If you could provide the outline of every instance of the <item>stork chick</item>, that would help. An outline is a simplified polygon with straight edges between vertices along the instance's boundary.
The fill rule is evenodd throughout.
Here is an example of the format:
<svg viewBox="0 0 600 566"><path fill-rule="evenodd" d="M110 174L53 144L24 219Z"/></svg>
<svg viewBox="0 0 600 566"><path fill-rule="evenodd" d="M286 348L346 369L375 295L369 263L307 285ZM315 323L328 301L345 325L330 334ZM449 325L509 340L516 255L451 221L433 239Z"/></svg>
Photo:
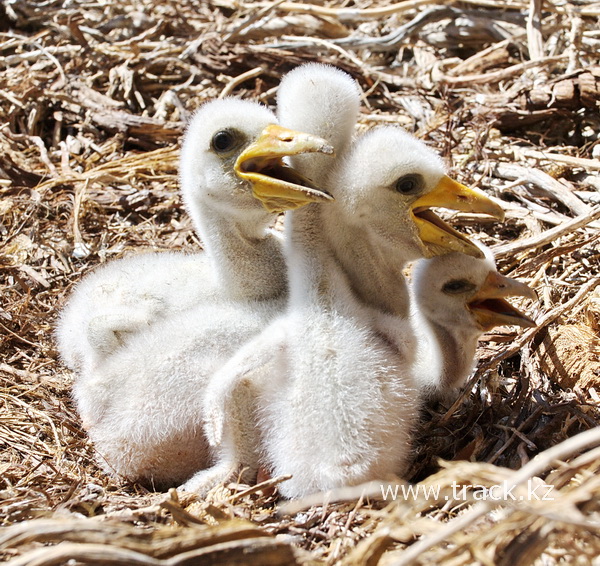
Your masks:
<svg viewBox="0 0 600 566"><path fill-rule="evenodd" d="M278 212L310 202L328 199L328 195L311 187L310 183L280 161L282 157L301 152L331 153L332 149L321 140L276 126L277 119L271 111L256 103L232 98L206 103L195 115L186 132L180 159L180 171L183 199L206 249L199 254L172 253L149 253L112 261L90 274L77 286L61 315L56 331L59 350L66 365L73 370L90 371L119 348L134 334L147 328L155 321L186 310L195 305L223 300L256 300L274 298L284 294L287 286L280 236L270 229Z"/></svg>
<svg viewBox="0 0 600 566"><path fill-rule="evenodd" d="M507 302L506 298L516 296L536 299L535 292L525 284L498 273L491 252L483 246L479 245L485 255L485 259L477 259L458 253L454 253L417 262L413 270L411 290L413 300L411 312L418 338L418 346L414 369L416 380L427 397L450 398L465 382L474 367L477 343L483 333L501 325L514 325L524 327L534 327L536 322Z"/></svg>

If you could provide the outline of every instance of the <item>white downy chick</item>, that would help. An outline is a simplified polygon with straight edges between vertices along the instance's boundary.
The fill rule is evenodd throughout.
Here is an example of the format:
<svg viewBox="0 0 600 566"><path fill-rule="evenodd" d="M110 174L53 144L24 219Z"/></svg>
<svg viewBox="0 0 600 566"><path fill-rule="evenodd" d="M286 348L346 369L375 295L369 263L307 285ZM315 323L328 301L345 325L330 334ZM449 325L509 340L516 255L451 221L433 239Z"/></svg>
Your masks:
<svg viewBox="0 0 600 566"><path fill-rule="evenodd" d="M160 490L179 485L199 470L211 466L213 462L212 452L208 447L202 427L202 400L210 376L223 366L240 345L254 337L280 313L286 302L281 298L261 301L225 301L193 307L182 313L157 321L145 331L134 334L126 344L115 352L93 371L78 377L74 384L73 393L84 426L94 446L98 461L107 472L122 479L144 483ZM253 432L250 428L245 446L254 444ZM249 414L246 418L250 421L253 405L246 404Z"/></svg>
<svg viewBox="0 0 600 566"><path fill-rule="evenodd" d="M204 169L197 165L198 187L190 205L199 228L209 234L207 252L216 272L211 300L204 300L184 312L160 318L145 330L133 333L123 345L89 369L82 371L74 383L74 397L85 427L105 468L109 471L127 479L145 481L159 487L176 485L211 462L202 431L200 409L206 381L240 345L261 331L282 309L285 300L280 296L285 288L285 280L278 244L258 237L265 230L264 219L271 213L263 209L257 198L273 210L300 206L314 200L331 200L328 195L314 188L291 168L280 163L280 158L302 151L332 152L332 148L320 138L272 125L275 116L257 104L229 100L203 107L211 110L203 140L198 139L184 150L184 162L204 162ZM169 301L176 295L168 293Z"/></svg>
<svg viewBox="0 0 600 566"><path fill-rule="evenodd" d="M432 398L452 398L463 385L474 367L477 344L483 333L501 325L515 325L525 327L535 327L535 322L506 301L507 297L518 296L536 299L535 292L525 284L498 273L490 250L479 244L485 255L485 259L478 259L458 253L418 261L414 266L411 282L411 314L417 334L418 345L414 369L415 377L425 396Z"/></svg>
<svg viewBox="0 0 600 566"><path fill-rule="evenodd" d="M239 459L244 450L237 443L249 426L240 416L237 388L259 390L259 425L263 448L263 464L275 475L292 473L293 478L279 486L284 497L299 497L309 493L402 473L408 459L411 429L418 405L418 395L411 375L413 332L408 319L408 296L400 274L403 262L428 253L443 253L455 246L481 256L481 252L463 237L438 222L431 222L430 205L490 212L500 216L502 212L481 193L469 190L446 177L438 159L426 146L397 128L380 128L359 139L339 161L327 185L336 200L331 203L310 206L286 215L286 255L290 284L287 311L255 339L243 346L211 381L204 405L207 435L212 445L221 445L221 468L249 463ZM295 94L307 101L306 107L314 111L306 120L312 121L329 99L326 82L316 89L315 81L299 86ZM189 490L204 489L204 471L182 486ZM387 282L385 305L377 298L371 283ZM282 123L304 122L297 116L284 118L280 113ZM323 130L304 128L320 135ZM398 288L402 301L393 296Z"/></svg>
<svg viewBox="0 0 600 566"><path fill-rule="evenodd" d="M204 252L193 254L172 252L143 254L112 261L85 277L72 294L57 324L56 334L59 350L66 365L73 370L89 371L124 344L132 334L146 329L155 321L186 310L195 305L222 300L248 300L273 298L286 292L286 279L280 236L270 228L278 212L303 203L328 198L323 193L311 189L306 182L280 163L280 157L303 151L332 151L320 142L298 133L267 126L278 123L273 113L257 103L235 99L224 99L207 103L196 113L186 132L180 159L180 174L183 199L205 248ZM235 164L243 148L249 148L243 160Z"/></svg>

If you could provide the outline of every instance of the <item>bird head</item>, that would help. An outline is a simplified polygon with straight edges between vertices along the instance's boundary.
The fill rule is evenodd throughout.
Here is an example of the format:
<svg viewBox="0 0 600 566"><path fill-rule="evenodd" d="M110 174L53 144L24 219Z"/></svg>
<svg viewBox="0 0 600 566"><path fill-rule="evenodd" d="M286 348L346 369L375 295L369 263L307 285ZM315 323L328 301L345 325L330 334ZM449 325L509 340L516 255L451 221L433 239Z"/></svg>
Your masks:
<svg viewBox="0 0 600 566"><path fill-rule="evenodd" d="M283 77L277 93L277 112L280 123L288 127L311 133L325 139L334 148L337 155L342 154L352 138L359 113L360 91L356 82L350 75L332 66L318 63L308 63L297 67ZM306 176L320 184L327 176L332 166L332 160L323 154L316 153L311 155L296 155L290 162Z"/></svg>
<svg viewBox="0 0 600 566"><path fill-rule="evenodd" d="M490 330L496 326L513 325L524 327L535 327L536 323L531 318L509 303L506 299L512 297L536 298L535 292L526 284L498 273L489 250L480 245L484 258L478 259L459 253L453 253L417 262L414 269L411 284L417 307L430 320L448 328L472 329L477 334Z"/></svg>
<svg viewBox="0 0 600 566"><path fill-rule="evenodd" d="M431 209L439 207L454 210L487 214L501 220L505 217L503 210L480 190L468 188L447 176L440 158L422 142L400 128L392 127L380 127L372 130L357 140L338 165L328 183L336 200L336 209L340 209L350 223L362 223L372 236L381 239L390 252L402 254L404 261L456 252L460 252L478 258L484 257L481 250L464 236L440 219Z"/></svg>
<svg viewBox="0 0 600 566"><path fill-rule="evenodd" d="M277 125L277 119L271 111L257 103L232 98L212 101L201 107L188 126L183 143L180 164L180 175L182 192L188 208L192 211L202 202L210 201L216 206L221 206L232 211L254 210L262 204L269 213L276 213L310 203L333 200L328 193L315 187L307 180L283 161L288 156L308 152L333 153L333 149L323 140L315 136L283 128Z"/></svg>

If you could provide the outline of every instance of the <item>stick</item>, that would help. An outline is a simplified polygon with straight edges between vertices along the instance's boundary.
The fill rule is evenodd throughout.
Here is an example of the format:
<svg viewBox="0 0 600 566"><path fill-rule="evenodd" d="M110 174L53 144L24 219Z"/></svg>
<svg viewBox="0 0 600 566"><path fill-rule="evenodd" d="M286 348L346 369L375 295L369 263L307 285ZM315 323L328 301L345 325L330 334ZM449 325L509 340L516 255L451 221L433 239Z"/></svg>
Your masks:
<svg viewBox="0 0 600 566"><path fill-rule="evenodd" d="M277 8L283 11L294 13L304 13L316 16L321 16L337 18L342 22L355 23L371 19L379 19L419 8L419 7L434 4L434 0L408 0L395 3L390 6L375 8L360 9L340 8L333 8L300 3L284 2ZM498 8L497 0L465 0L465 4L475 5L479 7ZM506 4L501 7L505 10L526 10L528 5L524 2L518 2L514 1ZM254 10L267 5L262 3L243 4L243 8L251 8ZM454 2L447 2L450 4Z"/></svg>
<svg viewBox="0 0 600 566"><path fill-rule="evenodd" d="M475 84L484 84L501 81L509 78L515 75L520 75L524 71L528 69L560 62L569 58L567 55L558 55L556 56L551 56L514 65L500 70L482 74L468 75L461 77L455 77L448 75L443 75L439 81L458 87L463 87Z"/></svg>
<svg viewBox="0 0 600 566"><path fill-rule="evenodd" d="M555 179L543 171L534 168L526 167L510 163L499 162L494 167L494 174L504 179L513 180L517 180L535 185L541 188L567 207L576 215L583 215L590 213L590 207L579 199L575 194L559 181Z"/></svg>
<svg viewBox="0 0 600 566"><path fill-rule="evenodd" d="M527 38L529 54L531 60L541 60L543 57L543 39L541 29L541 12L543 0L530 0L529 13L526 26L527 32Z"/></svg>
<svg viewBox="0 0 600 566"><path fill-rule="evenodd" d="M594 207L586 214L581 215L564 224L559 225L540 234L505 244L491 247L495 257L511 255L531 248L536 248L553 242L560 237L570 233L600 218L600 207Z"/></svg>
<svg viewBox="0 0 600 566"><path fill-rule="evenodd" d="M512 474L507 481L507 485L519 486L532 477L538 475L545 470L555 461L563 459L588 447L600 443L600 426L579 434L566 440L555 446L550 448L539 454L523 467ZM482 501L474 506L471 510L446 524L431 536L422 539L407 549L394 564L398 566L406 566L415 562L425 552L434 546L444 541L461 530L472 526L475 521L500 504L498 501Z"/></svg>
<svg viewBox="0 0 600 566"><path fill-rule="evenodd" d="M223 98L231 94L232 91L240 84L250 79L255 78L259 76L263 73L263 67L257 67L239 75L231 80L223 89L220 94L218 98Z"/></svg>
<svg viewBox="0 0 600 566"><path fill-rule="evenodd" d="M594 159L579 158L577 157L553 153L549 153L527 149L519 149L515 151L515 157L523 156L535 158L535 159L552 161L586 169L600 170L600 160Z"/></svg>

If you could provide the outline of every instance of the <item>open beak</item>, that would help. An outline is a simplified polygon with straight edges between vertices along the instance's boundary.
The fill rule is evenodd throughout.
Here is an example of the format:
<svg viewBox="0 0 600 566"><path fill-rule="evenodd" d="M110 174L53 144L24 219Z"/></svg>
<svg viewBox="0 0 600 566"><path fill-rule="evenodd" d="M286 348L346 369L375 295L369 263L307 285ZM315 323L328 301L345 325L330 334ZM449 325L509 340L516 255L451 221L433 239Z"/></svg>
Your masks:
<svg viewBox="0 0 600 566"><path fill-rule="evenodd" d="M419 235L426 248L428 257L454 252L459 252L480 259L484 257L482 251L464 236L444 222L430 208L438 207L461 211L488 214L501 221L504 220L504 210L480 190L469 188L445 175L432 191L424 195L412 204L411 210L413 219L419 231Z"/></svg>
<svg viewBox="0 0 600 566"><path fill-rule="evenodd" d="M237 175L252 184L254 196L260 200L269 212L281 212L298 208L306 204L334 200L330 194L313 186L311 182L282 161L282 157L308 153L334 154L333 148L323 139L306 133L295 131L273 124L266 127L258 138L242 152L236 161L234 168Z"/></svg>
<svg viewBox="0 0 600 566"><path fill-rule="evenodd" d="M525 284L502 275L492 270L488 275L483 285L472 298L467 305L481 328L486 331L490 330L496 326L507 325L516 325L524 327L536 327L535 321L511 305L504 297L520 296L532 299L537 299L535 291Z"/></svg>

